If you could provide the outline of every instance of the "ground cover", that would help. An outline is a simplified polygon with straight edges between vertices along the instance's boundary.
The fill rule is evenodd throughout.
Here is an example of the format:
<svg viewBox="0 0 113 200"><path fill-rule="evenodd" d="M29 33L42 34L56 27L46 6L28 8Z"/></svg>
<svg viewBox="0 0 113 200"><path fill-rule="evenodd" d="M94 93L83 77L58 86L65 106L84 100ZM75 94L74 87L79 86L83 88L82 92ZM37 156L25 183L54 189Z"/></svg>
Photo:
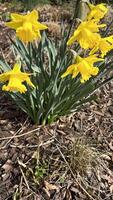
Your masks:
<svg viewBox="0 0 113 200"><path fill-rule="evenodd" d="M0 91L0 199L2 200L9 199L30 200L34 199L43 200L49 199L62 200L64 199L69 200L73 199L82 200L94 199L98 200L104 199L113 200L113 81L100 90L97 91L98 95L97 101L87 105L79 112L69 116L61 118L60 120L53 124L45 126L34 126L28 118L21 112L16 107L8 97L7 95ZM58 26L59 28L59 19L55 18L61 11L61 7L46 6L42 8L39 8L43 10L42 21L47 21L48 24L52 21L56 30L52 28L49 30L52 37L56 34L59 38ZM7 32L7 29L1 21L0 30L0 38L2 38L0 46L5 58L6 56L11 64L13 61L12 53L10 49L10 43L7 36L6 39L4 32ZM69 19L69 13L67 10L61 13L65 18ZM57 15L53 16L56 11ZM53 11L53 15L49 14ZM108 21L109 22L111 18L109 18Z"/></svg>

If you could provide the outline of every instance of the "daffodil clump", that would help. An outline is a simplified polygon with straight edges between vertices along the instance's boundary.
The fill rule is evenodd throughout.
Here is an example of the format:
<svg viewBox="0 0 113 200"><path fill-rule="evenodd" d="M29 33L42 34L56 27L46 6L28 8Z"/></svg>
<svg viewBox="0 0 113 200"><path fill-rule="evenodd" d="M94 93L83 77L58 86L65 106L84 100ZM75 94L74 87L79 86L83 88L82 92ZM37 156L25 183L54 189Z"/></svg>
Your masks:
<svg viewBox="0 0 113 200"><path fill-rule="evenodd" d="M102 58L104 58L109 51L113 49L113 35L112 35L108 37L101 37L100 33L99 32L101 28L106 27L106 24L101 24L101 22L100 20L107 14L108 10L108 9L105 4L101 3L101 4L95 6L89 3L90 12L89 13L85 20L81 22L77 29L75 30L73 34L67 42L67 45L71 45L75 42L78 42L81 48L89 51L89 56L84 58L83 56L83 58L78 55L75 59L75 63L67 68L66 72L61 76L64 77L70 74L72 74L72 78L75 78L80 72L81 76L81 80L80 78L81 83L88 80L92 76L96 76L99 72L99 71L98 67L94 67L94 63L95 63L102 60ZM99 58L97 57L101 57L101 58ZM95 54L96 52L96 56Z"/></svg>
<svg viewBox="0 0 113 200"><path fill-rule="evenodd" d="M69 37L71 28L65 30L60 40L51 40L47 34L48 27L44 24L39 22L39 16L38 11L34 10L25 14L11 13L11 21L6 23L6 26L15 30L15 39L12 40L12 46L15 57L14 67L11 67L4 59L0 60L0 68L2 73L0 75L0 82L2 90L7 92L21 109L28 114L34 123L43 124L50 123L57 119L61 116L69 114L74 112L81 108L81 106L90 101L95 99L94 91L112 79L112 76L103 80L103 76L112 70L112 59L113 39L113 35L109 35L104 37L102 33L106 28L108 26L101 21L108 11L107 5L103 4L94 5L88 2L89 11L84 21L79 20L79 24L70 38Z"/></svg>

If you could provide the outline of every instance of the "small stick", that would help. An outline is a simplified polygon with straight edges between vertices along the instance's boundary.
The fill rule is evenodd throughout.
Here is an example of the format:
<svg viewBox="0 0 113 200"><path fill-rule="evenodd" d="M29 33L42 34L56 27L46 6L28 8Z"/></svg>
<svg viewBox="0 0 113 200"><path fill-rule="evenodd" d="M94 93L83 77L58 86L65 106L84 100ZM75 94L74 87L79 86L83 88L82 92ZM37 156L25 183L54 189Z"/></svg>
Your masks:
<svg viewBox="0 0 113 200"><path fill-rule="evenodd" d="M30 188L28 184L28 182L22 169L20 165L19 166L19 167L23 177L25 182L28 189L29 191L30 189Z"/></svg>
<svg viewBox="0 0 113 200"><path fill-rule="evenodd" d="M28 119L28 117L23 124L22 127L17 130L13 136L15 136L23 131L23 128L26 123ZM1 149L7 148L5 147L10 143L13 138L10 138L3 147L0 148Z"/></svg>
<svg viewBox="0 0 113 200"><path fill-rule="evenodd" d="M22 134L15 136L10 137L6 137L0 138L0 141L10 139L22 137L29 134L34 133L40 129L40 127L39 127L35 129Z"/></svg>

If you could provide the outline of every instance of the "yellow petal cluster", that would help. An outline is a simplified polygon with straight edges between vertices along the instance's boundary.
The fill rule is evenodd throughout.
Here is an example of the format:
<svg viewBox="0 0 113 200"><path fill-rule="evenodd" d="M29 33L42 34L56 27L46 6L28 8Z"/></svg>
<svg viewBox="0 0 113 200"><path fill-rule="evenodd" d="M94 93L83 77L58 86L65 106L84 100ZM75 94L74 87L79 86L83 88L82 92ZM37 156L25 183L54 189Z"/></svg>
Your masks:
<svg viewBox="0 0 113 200"><path fill-rule="evenodd" d="M7 85L3 85L2 90L6 91L10 91L10 92L14 91L22 93L25 93L27 90L26 86L22 83L25 82L30 86L34 88L35 87L31 81L29 77L30 75L31 74L21 72L20 70L21 66L17 63L15 64L13 69L7 72L1 74L0 77L0 82L5 82L9 81Z"/></svg>
<svg viewBox="0 0 113 200"><path fill-rule="evenodd" d="M101 24L99 23L100 19L102 19L108 11L108 9L105 4L102 3L97 5L96 6L90 3L88 4L90 8L90 12L86 18L86 20L81 22L77 29L74 32L71 38L67 41L67 45L71 45L72 44L76 41L79 43L82 48L87 49L93 49L94 52L98 51L100 49L101 53L102 51L102 56L106 55L107 52L112 49L112 45L107 42L105 37L105 41L104 38L102 39L99 32L99 29L104 27L106 26L105 24ZM104 43L103 47L102 49L102 43ZM106 47L106 53L105 51L105 45ZM104 50L102 50L103 48Z"/></svg>
<svg viewBox="0 0 113 200"><path fill-rule="evenodd" d="M94 47L96 40L97 42L99 29L100 28L107 26L104 24L96 24L98 23L94 20L89 20L91 21L85 21L81 23L75 31L72 37L68 40L67 45L69 45L74 44L72 43L76 41L79 42L80 46L85 49L92 48Z"/></svg>
<svg viewBox="0 0 113 200"><path fill-rule="evenodd" d="M13 20L11 22L7 22L6 25L11 28L15 30L16 30L16 34L20 40L21 40L26 43L31 42L36 39L41 38L40 31L40 30L44 30L47 29L47 26L42 24L38 21L37 20L39 19L38 12L35 10L32 11L32 12L25 15L18 14L14 13L11 14L11 18Z"/></svg>
<svg viewBox="0 0 113 200"><path fill-rule="evenodd" d="M93 76L97 75L99 71L98 67L95 67L94 64L95 63L99 61L102 61L104 56L112 49L113 49L113 35L112 35L108 37L102 38L99 32L100 30L100 28L102 28L106 26L105 24L101 24L100 21L106 14L108 11L108 9L105 4L102 3L97 5L96 6L90 3L89 4L90 11L88 14L85 20L80 23L78 27L74 32L67 42L67 45L71 45L75 42L78 42L81 48L82 48L91 52L90 53L88 57L83 58L78 55L75 63L69 66L66 71L62 76L62 78L70 74L71 74L73 79L75 77L79 74L81 75L81 79L79 80L83 83L85 81L89 80L90 77ZM101 58L98 58L98 54L99 54Z"/></svg>
<svg viewBox="0 0 113 200"><path fill-rule="evenodd" d="M94 54L95 52L100 51L101 53L101 57L104 57L109 51L113 49L113 36L109 36L109 37L102 38L99 36L96 43L95 44L94 48L91 50L90 54Z"/></svg>
<svg viewBox="0 0 113 200"><path fill-rule="evenodd" d="M63 78L70 74L72 75L72 78L75 78L79 73L81 76L81 80L80 78L81 83L83 83L88 80L90 80L88 79L92 76L96 76L97 75L99 71L98 67L94 67L94 63L99 62L97 61L101 61L103 60L102 58L98 58L96 54L92 55L91 55L87 57L83 58L79 56L76 57L75 63L69 66L66 71L61 77Z"/></svg>
<svg viewBox="0 0 113 200"><path fill-rule="evenodd" d="M107 9L106 4L102 3L97 5L96 6L90 3L88 3L88 5L91 11L89 13L87 17L87 21L88 20L96 19L94 20L98 21L104 17L107 13L108 11L108 7Z"/></svg>

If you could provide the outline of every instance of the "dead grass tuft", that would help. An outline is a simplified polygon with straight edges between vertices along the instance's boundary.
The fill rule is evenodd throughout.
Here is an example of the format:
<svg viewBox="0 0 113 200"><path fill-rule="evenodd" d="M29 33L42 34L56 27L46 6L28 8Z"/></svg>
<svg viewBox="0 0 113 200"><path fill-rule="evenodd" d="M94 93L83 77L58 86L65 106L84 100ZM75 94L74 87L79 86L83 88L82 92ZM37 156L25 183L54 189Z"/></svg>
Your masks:
<svg viewBox="0 0 113 200"><path fill-rule="evenodd" d="M70 152L70 160L71 166L74 172L81 174L83 176L90 171L95 168L98 164L99 158L100 160L100 155L101 155L98 150L93 147L90 140L90 142L87 142L87 141L86 137L78 137L77 139L76 137L71 145L71 148L69 152Z"/></svg>

